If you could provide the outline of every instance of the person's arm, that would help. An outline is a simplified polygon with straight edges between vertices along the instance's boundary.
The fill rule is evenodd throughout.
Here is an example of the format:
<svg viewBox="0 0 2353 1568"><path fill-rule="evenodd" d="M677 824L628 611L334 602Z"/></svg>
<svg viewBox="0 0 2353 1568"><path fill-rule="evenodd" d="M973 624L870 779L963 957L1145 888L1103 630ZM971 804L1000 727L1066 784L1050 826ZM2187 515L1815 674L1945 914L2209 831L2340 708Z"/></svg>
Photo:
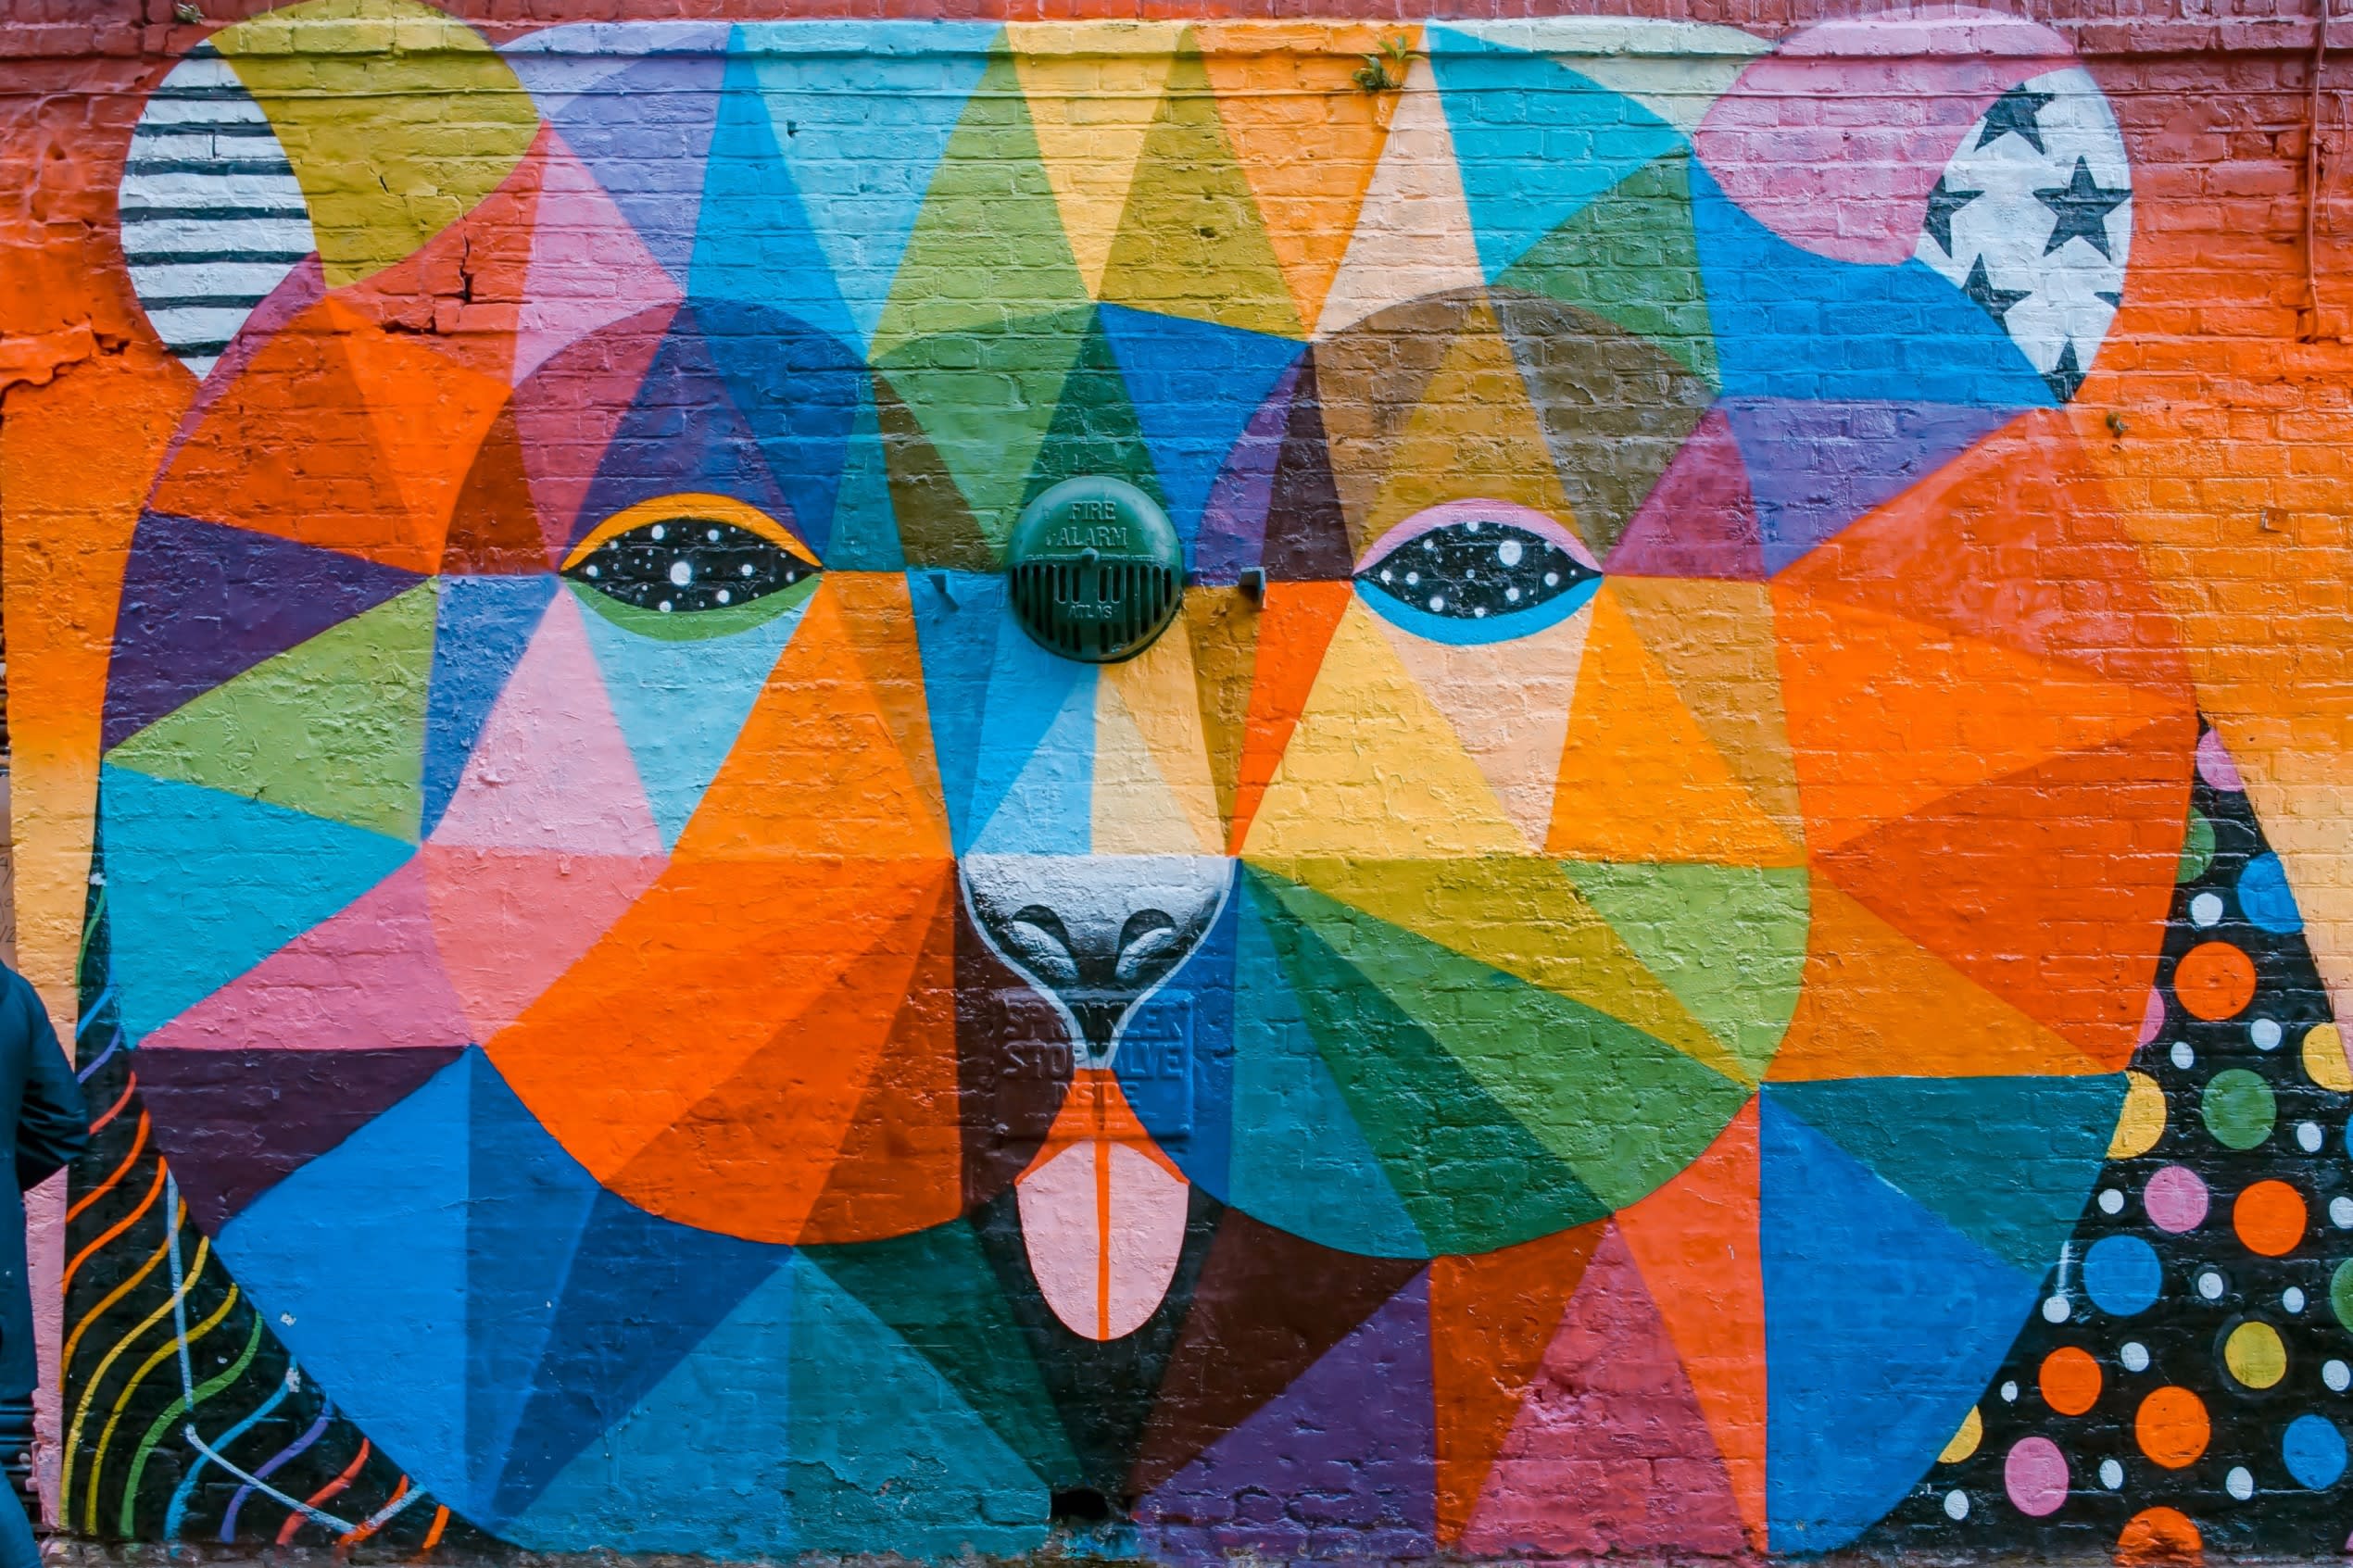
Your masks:
<svg viewBox="0 0 2353 1568"><path fill-rule="evenodd" d="M31 1037L25 1069L25 1081L16 1135L17 1177L20 1189L31 1189L81 1153L88 1145L87 1111L75 1075L61 1048L44 1007L30 985L19 980L20 997L29 1015Z"/></svg>

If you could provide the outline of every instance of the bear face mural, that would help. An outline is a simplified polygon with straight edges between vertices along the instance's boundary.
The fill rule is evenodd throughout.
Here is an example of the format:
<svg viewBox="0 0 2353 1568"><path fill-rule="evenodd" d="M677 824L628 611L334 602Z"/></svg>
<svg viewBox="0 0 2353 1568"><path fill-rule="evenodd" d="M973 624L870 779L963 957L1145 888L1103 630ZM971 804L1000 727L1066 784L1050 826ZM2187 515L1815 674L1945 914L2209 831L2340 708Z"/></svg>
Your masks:
<svg viewBox="0 0 2353 1568"><path fill-rule="evenodd" d="M848 1537L711 1500L727 1445L790 1444L783 1369L910 1352L888 1315L805 1306L914 1239L1012 1226L1021 1264L984 1291L1043 1305L1020 1357L1160 1336L1126 1392L1055 1385L1065 1404L1146 1399L1217 1237L1265 1233L1418 1312L1427 1360L1440 1273L1523 1245L1605 1258L1673 1325L1725 1501L1681 1547L1835 1545L1894 1500L1935 1454L2022 1317L2108 1143L2173 881L2196 723L2183 664L2066 413L2125 283L2130 182L2105 100L2037 29L1931 54L1883 194L1831 223L1790 195L1792 103L1847 93L1838 64L1720 31L1585 24L1414 30L1403 80L1353 85L1363 29L657 25L532 34L500 52L422 9L326 4L219 33L149 101L124 179L124 246L157 332L207 381L158 473L127 569L107 699L100 834L110 996L179 1193L294 1353L421 1484L482 1526L535 1545L937 1548L968 1494L915 1486L896 1524ZM1063 656L1008 589L1006 546L1026 507L1076 479L1119 482L1181 545L1183 596L1160 631L1109 661ZM1423 1534L1499 1549L1543 1533L1462 1437ZM940 1444L998 1442L1041 1495L1071 1483L967 1387L938 1387ZM1868 1411L1835 1393L1849 1341L1892 1364ZM1112 1440L1069 1473L1151 1498ZM1956 1145L1932 1169L1892 1158L1890 1141ZM394 14L424 45L370 42Z"/></svg>

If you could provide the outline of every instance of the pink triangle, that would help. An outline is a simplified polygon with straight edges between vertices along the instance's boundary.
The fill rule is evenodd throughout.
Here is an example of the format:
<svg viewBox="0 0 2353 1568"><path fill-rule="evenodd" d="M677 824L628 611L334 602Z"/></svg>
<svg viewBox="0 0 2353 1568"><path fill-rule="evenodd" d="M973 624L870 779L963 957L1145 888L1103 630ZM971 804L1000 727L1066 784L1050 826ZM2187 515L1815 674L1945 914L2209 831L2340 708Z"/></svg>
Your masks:
<svg viewBox="0 0 2353 1568"><path fill-rule="evenodd" d="M219 1050L360 1050L467 1046L475 1035L439 960L428 910L424 871L413 859L338 914L308 931L245 975L145 1039L142 1047Z"/></svg>
<svg viewBox="0 0 2353 1568"><path fill-rule="evenodd" d="M1725 1468L1683 1369L1623 1236L1614 1224L1601 1243L1541 1363L1462 1539L1463 1549L1472 1554L1742 1553L1746 1544Z"/></svg>
<svg viewBox="0 0 2353 1568"><path fill-rule="evenodd" d="M522 305L519 315L513 376L518 384L560 350L598 329L651 308L674 304L682 297L674 282L650 253L588 169L551 129L546 158Z"/></svg>
<svg viewBox="0 0 2353 1568"><path fill-rule="evenodd" d="M1744 464L1729 423L1720 411L1711 410L1692 432L1638 510L1605 562L1607 571L1628 575L1762 581L1766 576L1761 533Z"/></svg>
<svg viewBox="0 0 2353 1568"><path fill-rule="evenodd" d="M595 944L660 875L663 862L654 858L560 854L427 844L422 853L432 919L446 969L480 1040L487 1040L511 1023Z"/></svg>
<svg viewBox="0 0 2353 1568"><path fill-rule="evenodd" d="M438 844L625 857L660 857L663 847L635 766L610 706L581 619L584 612L569 593L559 591L493 708L450 804L432 837Z"/></svg>
<svg viewBox="0 0 2353 1568"><path fill-rule="evenodd" d="M512 404L525 473L542 535L551 554L560 557L573 542L574 520L601 464L614 433L634 406L640 384L657 355L678 306L660 302L556 351L517 386Z"/></svg>

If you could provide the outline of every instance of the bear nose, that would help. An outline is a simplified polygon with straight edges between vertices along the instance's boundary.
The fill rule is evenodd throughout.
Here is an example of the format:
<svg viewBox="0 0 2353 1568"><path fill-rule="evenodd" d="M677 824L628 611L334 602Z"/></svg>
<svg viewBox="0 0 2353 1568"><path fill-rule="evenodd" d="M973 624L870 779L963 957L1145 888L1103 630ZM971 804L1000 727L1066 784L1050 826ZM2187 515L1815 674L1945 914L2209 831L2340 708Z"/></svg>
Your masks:
<svg viewBox="0 0 2353 1568"><path fill-rule="evenodd" d="M1231 863L1213 856L1113 857L978 854L965 856L959 872L975 922L996 953L1067 1015L1085 1067L1108 1066L1121 1026L1136 1004L1182 965L1214 924L1232 879Z"/></svg>

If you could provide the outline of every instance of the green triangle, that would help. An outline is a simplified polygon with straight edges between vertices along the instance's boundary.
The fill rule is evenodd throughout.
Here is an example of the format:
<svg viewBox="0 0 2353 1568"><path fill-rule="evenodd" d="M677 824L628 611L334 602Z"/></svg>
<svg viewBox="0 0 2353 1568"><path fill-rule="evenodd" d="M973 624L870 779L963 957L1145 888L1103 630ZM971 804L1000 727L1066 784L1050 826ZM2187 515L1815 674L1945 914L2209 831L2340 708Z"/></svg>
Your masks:
<svg viewBox="0 0 2353 1568"><path fill-rule="evenodd" d="M1157 115L1147 135L1101 282L1102 301L1289 338L1304 335L1292 297L1265 230L1264 219L1222 126L1211 84L1199 50L1189 44L1176 57Z"/></svg>
<svg viewBox="0 0 2353 1568"><path fill-rule="evenodd" d="M1077 476L1102 475L1125 479L1165 508L1165 499L1125 383L1098 317L1088 330L1058 395L1051 427L1039 447L1024 493L1024 504L1054 484Z"/></svg>
<svg viewBox="0 0 2353 1568"><path fill-rule="evenodd" d="M1751 1091L1617 1019L1510 976L1308 889L1268 879L1283 904L1343 961L1382 991L1491 1098L1613 1210L1637 1200L1680 1172L1715 1138Z"/></svg>
<svg viewBox="0 0 2353 1568"><path fill-rule="evenodd" d="M887 299L869 354L875 361L887 360L915 339L1003 324L1011 319L1051 315L1089 303L1090 298L1062 227L1059 209L1012 57L1000 53L991 60L947 145Z"/></svg>
<svg viewBox="0 0 2353 1568"><path fill-rule="evenodd" d="M1609 1209L1567 1165L1432 1036L1297 912L1294 896L1332 910L1341 908L1245 866L1272 945L1334 1082L1408 1216L1433 1253L1482 1251L1601 1218Z"/></svg>
<svg viewBox="0 0 2353 1568"><path fill-rule="evenodd" d="M897 546L906 567L985 571L993 570L998 561L974 519L971 507L917 419L879 372L873 373L873 398Z"/></svg>
<svg viewBox="0 0 2353 1568"><path fill-rule="evenodd" d="M801 1254L900 1336L947 1379L981 1420L1039 1476L1069 1475L1076 1467L1060 1416L1027 1350L1021 1328L1005 1302L998 1279L969 1224L959 1220L924 1231L872 1243L804 1248Z"/></svg>
<svg viewBox="0 0 2353 1568"><path fill-rule="evenodd" d="M1810 910L1809 884L1805 869L1701 864L1610 864L1563 862L1569 880L1645 966L1756 1080L1763 1078L1796 1007L1806 957Z"/></svg>
<svg viewBox="0 0 2353 1568"><path fill-rule="evenodd" d="M124 740L107 759L112 764L150 776L200 785L414 842L420 834L424 723L435 619L434 588L427 583L262 662Z"/></svg>
<svg viewBox="0 0 2353 1568"><path fill-rule="evenodd" d="M1655 342L1716 387L1719 374L1692 220L1686 154L1678 152L1649 162L1553 230L1495 281L1496 288L1542 295L1591 312Z"/></svg>

